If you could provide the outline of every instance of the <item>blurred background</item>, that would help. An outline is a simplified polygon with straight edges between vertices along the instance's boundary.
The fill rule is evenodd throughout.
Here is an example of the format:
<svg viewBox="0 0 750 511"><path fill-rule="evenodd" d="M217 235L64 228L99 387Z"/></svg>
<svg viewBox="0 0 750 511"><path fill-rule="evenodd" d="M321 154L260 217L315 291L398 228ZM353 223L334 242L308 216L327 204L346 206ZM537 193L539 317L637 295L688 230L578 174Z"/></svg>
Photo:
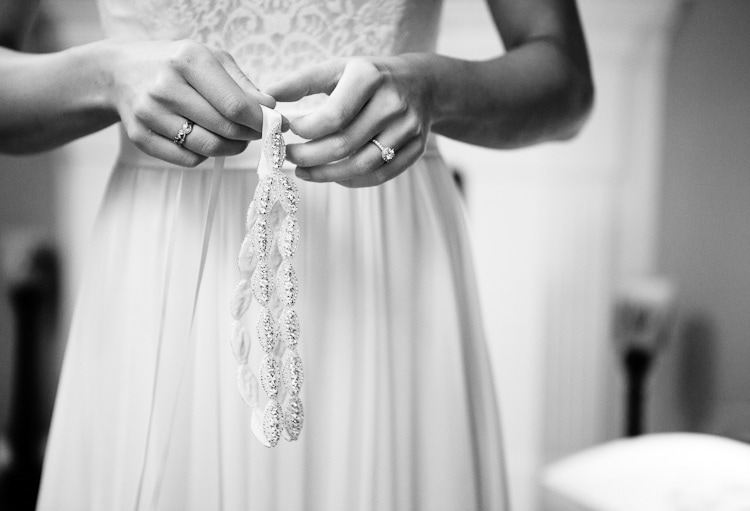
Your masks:
<svg viewBox="0 0 750 511"><path fill-rule="evenodd" d="M688 432L717 435L744 447L750 440L750 112L750 3L745 0L579 0L597 87L596 107L584 131L574 141L509 152L488 151L441 139L445 157L461 174L472 235L484 315L501 407L512 502L516 511L575 509L576 497L551 479L570 457L636 434L656 438L663 432ZM72 306L92 224L117 148L116 131L109 129L58 150L31 157L0 156L0 474L6 488L11 472L33 492ZM46 1L27 49L46 52L102 38L94 0ZM503 50L480 0L446 0L439 52L479 60ZM691 507L685 506L593 507L584 509L720 509L716 507ZM0 496L0 509L11 509L7 494Z"/></svg>

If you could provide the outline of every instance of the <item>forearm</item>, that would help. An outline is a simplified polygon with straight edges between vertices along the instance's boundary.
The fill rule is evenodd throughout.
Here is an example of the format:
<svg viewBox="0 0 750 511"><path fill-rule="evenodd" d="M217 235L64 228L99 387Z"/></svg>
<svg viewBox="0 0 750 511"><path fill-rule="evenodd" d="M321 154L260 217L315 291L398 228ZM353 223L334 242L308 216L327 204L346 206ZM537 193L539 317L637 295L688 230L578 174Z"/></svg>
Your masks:
<svg viewBox="0 0 750 511"><path fill-rule="evenodd" d="M101 129L118 121L118 114L108 99L110 76L106 71L110 48L107 42L102 41L55 53L41 54L28 54L0 48L0 152L17 153L29 153L53 148Z"/></svg>
<svg viewBox="0 0 750 511"><path fill-rule="evenodd" d="M543 38L520 46L491 61L471 62L435 55L404 55L410 66L417 66L431 93L428 101L431 114L431 128L434 132L465 142L495 148L509 148L520 147L544 141L566 139L577 133L591 108L593 92L588 69L578 69L555 44Z"/></svg>

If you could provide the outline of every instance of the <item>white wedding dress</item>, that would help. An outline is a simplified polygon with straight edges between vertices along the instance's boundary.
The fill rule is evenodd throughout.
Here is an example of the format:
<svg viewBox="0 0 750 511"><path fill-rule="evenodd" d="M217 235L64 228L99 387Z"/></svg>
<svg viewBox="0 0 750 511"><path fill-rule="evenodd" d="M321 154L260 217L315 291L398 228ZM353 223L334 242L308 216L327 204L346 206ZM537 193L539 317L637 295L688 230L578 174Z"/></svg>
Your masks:
<svg viewBox="0 0 750 511"><path fill-rule="evenodd" d="M258 148L253 143L244 155L227 159L216 182L212 159L196 169L179 168L144 155L125 139L99 214L67 348L47 451L38 509L59 511L180 510L462 511L507 509L499 424L460 201L449 173L431 141L424 157L410 169L384 186L352 190L333 184L300 183L302 237L295 259L300 288L297 308L303 330L299 350L304 362L305 425L299 440L266 449L251 433L250 412L237 391L236 364L229 344L231 321L228 304L238 280L237 255L244 232L244 214L255 188ZM441 1L437 0L99 0L104 27L110 36L168 39L191 38L227 49L259 87L305 64L340 56L393 54L434 49Z"/></svg>

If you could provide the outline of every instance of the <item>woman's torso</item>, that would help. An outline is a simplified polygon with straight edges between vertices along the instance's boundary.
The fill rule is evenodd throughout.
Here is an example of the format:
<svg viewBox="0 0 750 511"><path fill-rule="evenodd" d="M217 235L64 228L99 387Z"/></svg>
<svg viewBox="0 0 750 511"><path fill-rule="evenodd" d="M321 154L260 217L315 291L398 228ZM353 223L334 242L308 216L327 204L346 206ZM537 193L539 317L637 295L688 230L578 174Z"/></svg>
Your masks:
<svg viewBox="0 0 750 511"><path fill-rule="evenodd" d="M331 58L357 56L392 55L408 52L434 50L442 0L130 0L97 0L105 31L111 37L170 40L191 39L226 50L233 56L246 74L261 88L293 70Z"/></svg>

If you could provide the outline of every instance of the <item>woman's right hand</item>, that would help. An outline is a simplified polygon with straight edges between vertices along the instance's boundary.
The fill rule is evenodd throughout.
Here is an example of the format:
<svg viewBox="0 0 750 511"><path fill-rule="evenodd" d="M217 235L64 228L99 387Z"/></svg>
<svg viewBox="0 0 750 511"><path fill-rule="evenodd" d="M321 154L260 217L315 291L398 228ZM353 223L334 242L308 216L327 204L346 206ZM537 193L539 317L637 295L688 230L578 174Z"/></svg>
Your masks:
<svg viewBox="0 0 750 511"><path fill-rule="evenodd" d="M168 162L187 167L196 166L208 157L234 155L243 151L250 140L259 139L262 126L261 105L275 108L275 100L257 89L228 53L192 41L158 42L149 41L139 42L113 41L114 56L107 65L109 82L106 91L110 103L117 111L128 137L143 152ZM172 141L187 119L195 124L181 146Z"/></svg>

